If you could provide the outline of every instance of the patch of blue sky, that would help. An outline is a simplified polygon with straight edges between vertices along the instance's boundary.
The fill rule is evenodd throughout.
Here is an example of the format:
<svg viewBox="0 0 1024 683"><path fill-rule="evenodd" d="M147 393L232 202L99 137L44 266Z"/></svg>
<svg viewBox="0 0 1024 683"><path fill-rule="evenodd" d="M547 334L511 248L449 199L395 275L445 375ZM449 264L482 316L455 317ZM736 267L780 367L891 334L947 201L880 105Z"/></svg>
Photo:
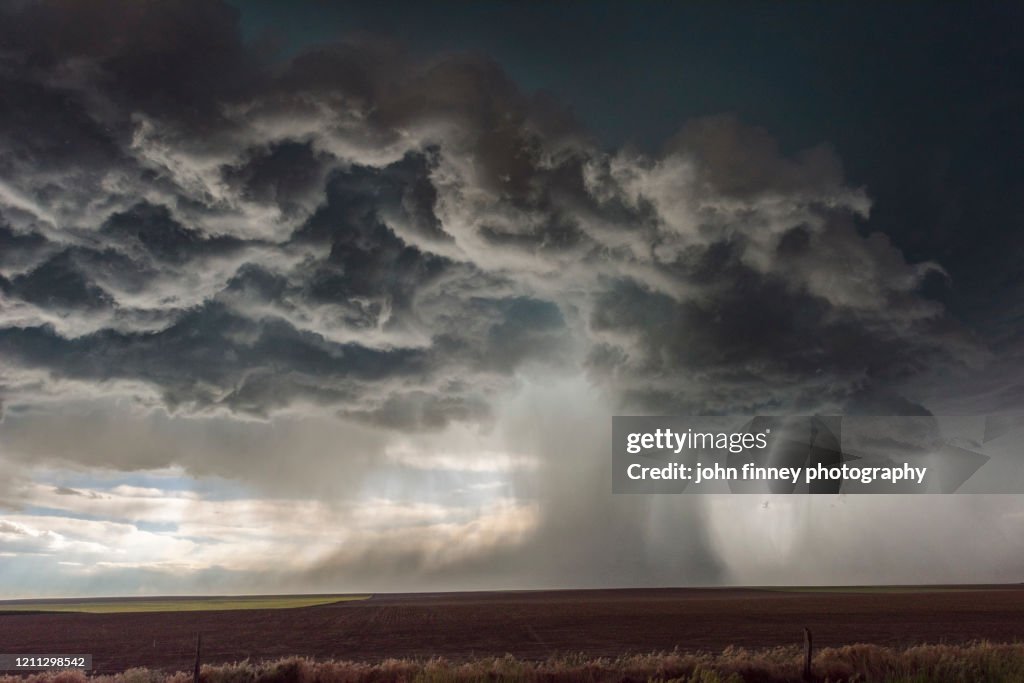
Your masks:
<svg viewBox="0 0 1024 683"><path fill-rule="evenodd" d="M22 508L20 512L26 515L44 517L59 517L87 521L123 523L133 525L139 530L154 533L175 533L178 529L178 524L174 522L159 522L138 520L127 517L91 514L72 510L34 505L29 505Z"/></svg>
<svg viewBox="0 0 1024 683"><path fill-rule="evenodd" d="M364 496L371 498L380 498L413 503L448 505L463 505L484 503L499 497L509 496L516 490L515 479L508 474L499 472L443 469L420 469L402 465L391 464L382 466L366 475L362 483Z"/></svg>
<svg viewBox="0 0 1024 683"><path fill-rule="evenodd" d="M193 492L204 500L217 501L251 498L252 494L245 486L238 482L218 477L193 478L177 468L168 469L127 472L112 470L93 470L87 471L64 469L40 469L35 472L33 478L37 483L69 488L76 490L107 492L120 486L155 489L169 493Z"/></svg>

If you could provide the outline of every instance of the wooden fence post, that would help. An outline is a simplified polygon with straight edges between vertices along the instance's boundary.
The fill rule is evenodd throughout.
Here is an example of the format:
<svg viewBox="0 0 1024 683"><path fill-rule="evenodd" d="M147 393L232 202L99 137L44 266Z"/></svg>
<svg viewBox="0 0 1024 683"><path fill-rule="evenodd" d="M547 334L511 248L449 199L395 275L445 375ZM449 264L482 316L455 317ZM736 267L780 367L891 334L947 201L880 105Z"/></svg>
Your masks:
<svg viewBox="0 0 1024 683"><path fill-rule="evenodd" d="M200 659L201 637L201 633L197 632L196 635L196 643L195 658L193 676L193 683L200 683Z"/></svg>
<svg viewBox="0 0 1024 683"><path fill-rule="evenodd" d="M804 646L805 650L804 655L803 680L807 681L812 680L812 635L810 629L805 627L804 630Z"/></svg>

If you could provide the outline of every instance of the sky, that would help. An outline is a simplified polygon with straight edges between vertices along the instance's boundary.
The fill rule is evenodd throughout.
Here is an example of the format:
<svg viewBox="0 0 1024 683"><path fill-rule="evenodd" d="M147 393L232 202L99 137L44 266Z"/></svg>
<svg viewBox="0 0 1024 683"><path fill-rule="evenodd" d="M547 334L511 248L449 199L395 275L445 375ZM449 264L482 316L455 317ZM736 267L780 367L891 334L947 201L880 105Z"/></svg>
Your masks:
<svg viewBox="0 0 1024 683"><path fill-rule="evenodd" d="M1019 415L1024 392L1021 342L1024 284L1024 93L1021 7L1015 4L851 3L268 3L14 0L0 12L0 598L711 585L1020 582L1024 573L1024 505L1017 496L630 496L610 493L611 415Z"/></svg>

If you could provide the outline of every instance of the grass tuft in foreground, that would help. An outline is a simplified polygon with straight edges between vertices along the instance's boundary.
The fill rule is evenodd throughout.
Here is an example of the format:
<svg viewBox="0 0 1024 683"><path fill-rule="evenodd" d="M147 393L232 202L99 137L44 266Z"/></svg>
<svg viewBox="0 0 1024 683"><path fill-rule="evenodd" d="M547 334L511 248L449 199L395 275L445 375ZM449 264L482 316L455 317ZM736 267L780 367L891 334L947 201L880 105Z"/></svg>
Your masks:
<svg viewBox="0 0 1024 683"><path fill-rule="evenodd" d="M656 683L795 683L801 681L801 652L796 648L757 650L730 648L718 654L689 654L678 652L608 658L560 657L541 662L523 661L510 656L455 663L442 659L418 660L391 659L376 663L337 661L316 661L300 658L206 666L202 668L201 683L465 683L483 681L506 683L645 682ZM822 649L813 660L815 682L960 683L983 681L994 683L1024 681L1024 644L999 644L983 642L967 645L927 645L898 649L865 644ZM26 677L0 676L1 683L191 683L191 673L167 673L145 669L132 669L120 674L91 676L75 671L34 674Z"/></svg>

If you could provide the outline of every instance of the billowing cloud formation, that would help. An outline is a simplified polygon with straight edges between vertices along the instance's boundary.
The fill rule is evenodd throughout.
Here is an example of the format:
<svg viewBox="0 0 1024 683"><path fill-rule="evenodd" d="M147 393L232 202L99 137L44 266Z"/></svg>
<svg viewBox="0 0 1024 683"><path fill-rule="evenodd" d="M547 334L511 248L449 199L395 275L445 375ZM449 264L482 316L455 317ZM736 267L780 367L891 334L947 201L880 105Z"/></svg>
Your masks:
<svg viewBox="0 0 1024 683"><path fill-rule="evenodd" d="M860 235L856 220L870 210L865 194L844 184L840 163L825 146L785 158L767 134L725 117L692 122L656 158L598 149L555 104L521 93L492 62L461 55L418 64L393 48L349 43L306 52L280 65L240 42L234 13L214 3L65 3L17 4L5 9L0 77L7 102L0 122L3 267L0 348L8 361L2 381L7 405L62 392L122 393L191 413L218 409L259 416L313 405L385 425L430 427L486 416L490 402L526 367L581 368L632 406L708 412L841 406L855 395L900 381L972 351L938 305L918 295L921 279L937 265L909 265L883 235Z"/></svg>
<svg viewBox="0 0 1024 683"><path fill-rule="evenodd" d="M338 43L279 60L267 46L242 42L235 11L217 2L12 2L0 9L0 415L1 506L15 512L0 522L0 557L17 556L29 595L43 563L63 556L89 591L132 585L125 571L202 574L201 588L326 590L697 583L759 579L734 521L760 501L705 504L691 498L611 496L605 457L609 412L927 414L919 396L929 376L979 362L985 354L936 301L923 296L924 280L946 277L937 263L908 263L883 233L866 234L867 192L847 185L839 158L825 145L786 155L767 132L726 116L690 121L655 155L602 148L556 101L521 91L497 65L479 56L452 55L423 62L382 40ZM118 479L175 471L154 490ZM832 533L827 510L803 542ZM927 562L916 554L899 566L907 576ZM269 568L283 552L293 561L279 574ZM141 580L136 585L181 587L173 579ZM777 571L791 557L770 547ZM859 574L850 581L900 578ZM195 493L214 480L225 488Z"/></svg>

